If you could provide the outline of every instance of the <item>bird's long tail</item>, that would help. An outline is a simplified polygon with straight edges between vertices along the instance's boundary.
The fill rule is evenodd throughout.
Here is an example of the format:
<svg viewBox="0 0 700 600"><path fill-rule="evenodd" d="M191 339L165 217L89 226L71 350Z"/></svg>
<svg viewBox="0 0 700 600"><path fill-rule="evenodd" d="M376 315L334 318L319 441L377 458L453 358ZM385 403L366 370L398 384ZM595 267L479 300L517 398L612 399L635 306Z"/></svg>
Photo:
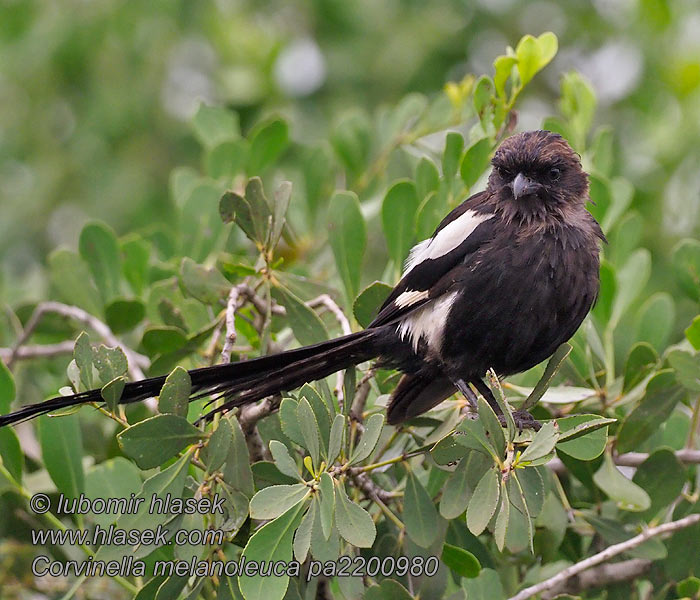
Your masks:
<svg viewBox="0 0 700 600"><path fill-rule="evenodd" d="M208 420L217 412L250 403L279 392L292 390L308 382L321 379L337 371L376 357L380 352L380 337L378 329L369 329L317 344L245 361L196 369L189 371L192 382L191 399L209 396L226 398L224 403L203 416L202 420ZM101 389L95 389L68 396L53 398L40 403L25 406L15 412L0 416L0 427L20 422L44 414L65 408L93 402L102 402ZM126 384L119 404L128 404L158 395L165 381L165 375Z"/></svg>

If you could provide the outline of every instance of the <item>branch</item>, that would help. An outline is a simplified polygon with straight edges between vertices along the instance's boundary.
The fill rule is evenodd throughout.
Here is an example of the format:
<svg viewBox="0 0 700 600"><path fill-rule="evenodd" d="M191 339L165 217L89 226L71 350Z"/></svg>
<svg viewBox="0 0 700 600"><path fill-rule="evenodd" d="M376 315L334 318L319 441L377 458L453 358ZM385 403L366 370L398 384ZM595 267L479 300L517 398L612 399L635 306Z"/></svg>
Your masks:
<svg viewBox="0 0 700 600"><path fill-rule="evenodd" d="M323 294L306 303L310 308L314 308L318 306L323 306L335 316L341 327L343 335L350 335L352 331L349 321L346 316L336 302L327 294ZM342 370L337 372L336 377L336 395L338 399L339 406L343 407L343 395L344 373Z"/></svg>
<svg viewBox="0 0 700 600"><path fill-rule="evenodd" d="M239 409L238 420L245 437L250 456L251 462L256 462L262 460L270 460L269 452L263 443L256 426L258 421L277 409L281 401L281 395L278 395L266 398L255 404L245 405Z"/></svg>
<svg viewBox="0 0 700 600"><path fill-rule="evenodd" d="M508 600L525 600L540 593L551 590L560 585L572 577L592 567L609 560L613 557L637 547L650 538L682 529L700 522L700 514L692 514L679 520L666 523L652 528L648 528L638 535L626 541L613 545L598 553L564 569L556 575L546 580L522 590Z"/></svg>
<svg viewBox="0 0 700 600"><path fill-rule="evenodd" d="M21 346L16 349L14 353L14 361L37 358L47 358L65 354L72 354L75 343L71 339L63 342L52 344L29 346ZM8 364L13 353L13 348L0 348L0 358Z"/></svg>
<svg viewBox="0 0 700 600"><path fill-rule="evenodd" d="M119 341L110 328L102 321L78 307L52 301L47 301L39 304L33 312L22 333L11 349L7 364L10 369L21 354L21 349L37 327L45 313L54 313L67 318L71 318L84 324L96 332L107 345L114 347L119 347L127 357L128 362L129 374L133 380L145 379L145 375L142 369L148 367L150 363L148 358L132 350Z"/></svg>
<svg viewBox="0 0 700 600"><path fill-rule="evenodd" d="M652 565L652 560L636 558L609 564L603 564L571 578L567 581L543 594L543 598L553 598L561 593L576 594L588 589L598 588L631 580L648 572Z"/></svg>
<svg viewBox="0 0 700 600"><path fill-rule="evenodd" d="M648 459L649 453L631 452L623 454L613 454L613 460L615 464L620 466L635 467L639 466ZM676 459L685 464L700 464L700 450L688 449L682 449L674 452ZM557 474L565 474L567 470L561 459L555 458L547 463L548 467Z"/></svg>

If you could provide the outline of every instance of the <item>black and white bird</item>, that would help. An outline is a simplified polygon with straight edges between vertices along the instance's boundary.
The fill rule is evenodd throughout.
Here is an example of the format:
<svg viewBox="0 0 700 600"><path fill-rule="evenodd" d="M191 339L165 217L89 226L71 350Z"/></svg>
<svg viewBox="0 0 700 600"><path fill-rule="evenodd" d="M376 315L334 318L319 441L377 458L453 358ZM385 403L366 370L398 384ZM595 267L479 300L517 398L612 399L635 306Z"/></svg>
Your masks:
<svg viewBox="0 0 700 600"><path fill-rule="evenodd" d="M475 398L471 384L500 412L483 378L491 367L501 377L525 371L549 357L564 342L573 336L595 301L599 290L599 242L605 238L597 222L585 208L588 198L588 180L578 156L560 135L546 131L530 131L508 137L495 152L486 190L468 198L444 218L431 237L412 248L401 278L369 326L361 331L314 345L246 361L190 370L194 397L223 397L226 401L203 417L289 390L374 358L379 366L398 369L403 373L387 408L387 422L395 425L428 411L459 390L473 403ZM0 416L0 427L69 406L101 401L100 390L92 390L23 407L11 414ZM158 395L166 377L162 376L128 383L119 402L127 404ZM517 415L520 427L538 425L525 413Z"/></svg>

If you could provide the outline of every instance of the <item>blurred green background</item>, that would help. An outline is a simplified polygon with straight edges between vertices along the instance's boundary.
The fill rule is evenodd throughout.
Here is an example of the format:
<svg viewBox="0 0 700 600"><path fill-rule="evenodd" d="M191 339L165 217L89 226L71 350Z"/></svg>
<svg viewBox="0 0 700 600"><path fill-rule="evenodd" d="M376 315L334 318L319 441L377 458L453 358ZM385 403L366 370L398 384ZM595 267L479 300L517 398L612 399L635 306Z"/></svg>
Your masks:
<svg viewBox="0 0 700 600"><path fill-rule="evenodd" d="M555 114L561 74L575 68L589 78L599 99L595 122L614 125L616 171L635 184L634 206L644 217L644 244L654 252L653 289L664 288L668 282L667 258L677 238L697 235L700 218L700 36L700 8L694 0L609 0L583 1L467 0L394 0L220 1L200 2L179 1L125 2L114 0L1 0L0 13L0 250L2 254L2 297L11 303L47 297L43 264L49 251L62 244L75 249L82 225L92 217L106 221L119 235L148 223L171 223L172 213L168 185L169 172L178 165L199 166L201 151L187 124L201 101L237 109L244 133L266 113L280 113L291 123L291 139L304 143L322 138L345 109L393 104L412 90L434 95L448 80L458 81L467 73L491 73L493 58L526 33L556 32L561 48L554 62L540 75L519 102L519 129L539 127L545 115Z"/></svg>

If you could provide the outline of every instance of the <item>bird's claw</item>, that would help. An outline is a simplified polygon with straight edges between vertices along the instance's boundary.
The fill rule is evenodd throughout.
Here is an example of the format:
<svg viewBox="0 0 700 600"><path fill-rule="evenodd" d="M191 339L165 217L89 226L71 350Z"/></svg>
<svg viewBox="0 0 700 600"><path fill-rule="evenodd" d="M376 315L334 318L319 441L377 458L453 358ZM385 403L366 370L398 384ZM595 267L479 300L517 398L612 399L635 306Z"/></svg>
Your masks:
<svg viewBox="0 0 700 600"><path fill-rule="evenodd" d="M523 429L532 429L535 431L539 431L542 425L528 412L524 410L514 410L512 414L518 432L521 433ZM497 414L499 421L503 427L506 427L506 422L505 417L501 414Z"/></svg>

